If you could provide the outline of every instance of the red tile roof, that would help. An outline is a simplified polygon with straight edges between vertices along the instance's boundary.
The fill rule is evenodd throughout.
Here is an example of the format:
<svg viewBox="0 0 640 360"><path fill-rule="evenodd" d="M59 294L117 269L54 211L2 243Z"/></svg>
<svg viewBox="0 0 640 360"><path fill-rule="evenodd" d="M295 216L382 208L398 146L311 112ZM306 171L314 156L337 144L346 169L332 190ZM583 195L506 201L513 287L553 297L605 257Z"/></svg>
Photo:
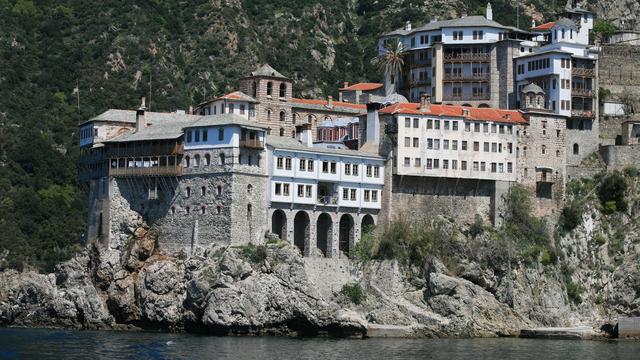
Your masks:
<svg viewBox="0 0 640 360"><path fill-rule="evenodd" d="M316 99L310 99L292 98L290 102L294 103L313 105L317 105L328 106L328 100ZM357 104L337 101L333 101L333 107L342 107L358 109L366 109L366 104Z"/></svg>
<svg viewBox="0 0 640 360"><path fill-rule="evenodd" d="M543 31L550 30L555 24L555 22L549 22L533 27L529 30L534 31Z"/></svg>
<svg viewBox="0 0 640 360"><path fill-rule="evenodd" d="M379 89L383 87L383 83L359 83L341 88L338 90L345 91L370 91Z"/></svg>
<svg viewBox="0 0 640 360"><path fill-rule="evenodd" d="M482 121L490 121L508 123L526 123L527 121L524 117L521 112L514 110L509 110L490 108L482 108L466 107L455 105L446 105L432 104L430 111L421 111L419 103L400 103L382 109L379 113L386 114L404 114L427 115L443 116L462 117L469 120ZM469 114L465 116L463 113L463 109L469 110Z"/></svg>

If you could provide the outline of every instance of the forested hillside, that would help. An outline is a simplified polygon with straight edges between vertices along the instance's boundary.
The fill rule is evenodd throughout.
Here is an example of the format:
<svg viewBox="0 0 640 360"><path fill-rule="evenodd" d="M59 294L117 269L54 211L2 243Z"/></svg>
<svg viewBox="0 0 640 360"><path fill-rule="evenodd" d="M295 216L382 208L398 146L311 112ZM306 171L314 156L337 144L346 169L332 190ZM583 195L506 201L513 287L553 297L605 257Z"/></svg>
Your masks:
<svg viewBox="0 0 640 360"><path fill-rule="evenodd" d="M110 108L133 108L144 93L153 111L184 109L210 96L219 95L234 87L236 79L254 69L257 64L267 62L295 81L295 96L333 96L341 81L380 80L369 60L375 55L375 39L380 33L402 26L407 19L418 25L436 17L441 19L457 16L463 11L473 14L484 13L485 1L475 0L351 0L286 1L222 0L164 1L0 0L0 268L31 266L47 271L58 261L69 256L81 237L85 220L85 190L77 180L77 123ZM539 20L552 12L551 6L563 7L564 2L520 1L520 26L527 27L533 17ZM508 25L516 25L515 1L493 1L494 19Z"/></svg>

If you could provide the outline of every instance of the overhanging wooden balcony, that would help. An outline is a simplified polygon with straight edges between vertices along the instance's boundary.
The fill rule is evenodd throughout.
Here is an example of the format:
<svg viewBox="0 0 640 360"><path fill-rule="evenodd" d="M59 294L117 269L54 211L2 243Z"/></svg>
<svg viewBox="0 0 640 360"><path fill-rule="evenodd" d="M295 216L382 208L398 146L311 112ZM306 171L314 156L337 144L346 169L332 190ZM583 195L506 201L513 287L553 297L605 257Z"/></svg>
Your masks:
<svg viewBox="0 0 640 360"><path fill-rule="evenodd" d="M489 62L491 57L489 53L460 53L456 54L444 54L444 62Z"/></svg>
<svg viewBox="0 0 640 360"><path fill-rule="evenodd" d="M257 138L253 139L241 139L239 145L240 147L258 149L264 149L264 141Z"/></svg>
<svg viewBox="0 0 640 360"><path fill-rule="evenodd" d="M108 149L108 158L125 157L149 156L172 155L181 155L184 151L184 145L177 143L166 143L152 144L137 142L133 142L129 143L111 144Z"/></svg>
<svg viewBox="0 0 640 360"><path fill-rule="evenodd" d="M178 165L174 165L172 166L165 166L143 167L135 167L113 168L109 168L109 175L115 177L140 177L147 176L151 177L158 176L182 176L182 167Z"/></svg>
<svg viewBox="0 0 640 360"><path fill-rule="evenodd" d="M443 81L448 82L487 82L489 79L489 73L478 73L476 74L445 74L443 80Z"/></svg>
<svg viewBox="0 0 640 360"><path fill-rule="evenodd" d="M571 115L572 117L583 118L594 118L594 112L591 110L577 110L575 109L571 111Z"/></svg>
<svg viewBox="0 0 640 360"><path fill-rule="evenodd" d="M591 98L595 96L595 94L593 90L581 88L572 88L571 93L572 96L579 97L587 97Z"/></svg>
<svg viewBox="0 0 640 360"><path fill-rule="evenodd" d="M591 68L585 68L576 67L572 68L572 76L594 78L595 76L595 69Z"/></svg>

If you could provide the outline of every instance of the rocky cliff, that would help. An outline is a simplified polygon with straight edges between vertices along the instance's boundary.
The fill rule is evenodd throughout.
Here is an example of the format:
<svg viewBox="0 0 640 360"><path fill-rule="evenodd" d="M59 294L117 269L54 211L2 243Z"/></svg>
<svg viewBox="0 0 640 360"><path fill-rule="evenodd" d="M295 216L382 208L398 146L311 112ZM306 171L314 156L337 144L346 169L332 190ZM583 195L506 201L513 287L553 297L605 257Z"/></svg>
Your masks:
<svg viewBox="0 0 640 360"><path fill-rule="evenodd" d="M510 252L512 239L497 239L492 231L466 235L445 219L448 231L454 232L455 256L443 260L435 256L418 265L401 265L395 260L356 261L345 259L303 258L295 247L281 241L273 241L264 246L230 247L213 246L177 256L168 256L155 246L154 233L134 211L124 211L113 225L119 234L109 246L90 246L71 260L57 266L55 272L47 275L9 270L0 273L0 324L7 326L46 326L107 329L161 329L175 331L194 331L218 334L276 334L362 336L376 328L401 328L405 336L460 337L515 335L522 329L543 326L589 325L610 330L618 315L640 315L640 238L637 217L629 216L640 211L638 199L634 197L627 212L605 215L591 202L586 207L575 230L557 238L559 253L556 259L546 259L538 253L524 255Z"/></svg>

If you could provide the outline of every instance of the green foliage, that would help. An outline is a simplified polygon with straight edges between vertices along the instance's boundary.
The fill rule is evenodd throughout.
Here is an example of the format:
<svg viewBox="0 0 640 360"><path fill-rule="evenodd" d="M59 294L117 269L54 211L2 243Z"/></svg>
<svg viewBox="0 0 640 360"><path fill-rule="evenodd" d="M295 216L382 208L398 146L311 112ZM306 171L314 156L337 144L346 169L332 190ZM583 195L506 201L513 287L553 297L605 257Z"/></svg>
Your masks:
<svg viewBox="0 0 640 360"><path fill-rule="evenodd" d="M619 172L615 171L606 175L602 180L598 188L598 195L602 205L603 205L603 212L607 214L611 214L617 211L625 212L628 206L625 197L625 192L627 188L627 184L625 179Z"/></svg>
<svg viewBox="0 0 640 360"><path fill-rule="evenodd" d="M357 305L361 304L366 298L366 295L363 288L357 283L350 284L348 283L342 286L340 293L347 298L353 303Z"/></svg>
<svg viewBox="0 0 640 360"><path fill-rule="evenodd" d="M475 217L474 221L469 228L468 232L471 237L474 238L484 233L484 222L482 218L479 214L476 214Z"/></svg>
<svg viewBox="0 0 640 360"><path fill-rule="evenodd" d="M606 20L596 20L592 31L597 36L601 39L605 39L614 34L617 29L610 21Z"/></svg>
<svg viewBox="0 0 640 360"><path fill-rule="evenodd" d="M577 305L582 303L583 299L582 300L582 295L584 291L584 288L578 284L568 281L566 284L567 294L570 301Z"/></svg>
<svg viewBox="0 0 640 360"><path fill-rule="evenodd" d="M242 248L242 254L248 259L255 264L259 264L265 261L267 257L267 251L265 246L261 245L255 245L250 243Z"/></svg>
<svg viewBox="0 0 640 360"><path fill-rule="evenodd" d="M606 237L601 233L599 233L595 235L594 239L597 244L601 246L605 244L606 242Z"/></svg>
<svg viewBox="0 0 640 360"><path fill-rule="evenodd" d="M611 91L610 90L606 88L600 87L598 91L599 100L602 102L603 102L608 99L611 95Z"/></svg>
<svg viewBox="0 0 640 360"><path fill-rule="evenodd" d="M577 201L572 201L567 205L563 208L559 220L559 225L563 233L567 233L571 231L577 227L580 223L584 212L583 205Z"/></svg>
<svg viewBox="0 0 640 360"><path fill-rule="evenodd" d="M623 169L623 170L624 175L627 177L632 177L630 178L636 177L640 177L640 169L634 166L628 166Z"/></svg>
<svg viewBox="0 0 640 360"><path fill-rule="evenodd" d="M366 261L370 260L377 254L378 248L378 243L377 239L371 231L363 231L362 237L350 252L350 257L357 259L361 261Z"/></svg>

